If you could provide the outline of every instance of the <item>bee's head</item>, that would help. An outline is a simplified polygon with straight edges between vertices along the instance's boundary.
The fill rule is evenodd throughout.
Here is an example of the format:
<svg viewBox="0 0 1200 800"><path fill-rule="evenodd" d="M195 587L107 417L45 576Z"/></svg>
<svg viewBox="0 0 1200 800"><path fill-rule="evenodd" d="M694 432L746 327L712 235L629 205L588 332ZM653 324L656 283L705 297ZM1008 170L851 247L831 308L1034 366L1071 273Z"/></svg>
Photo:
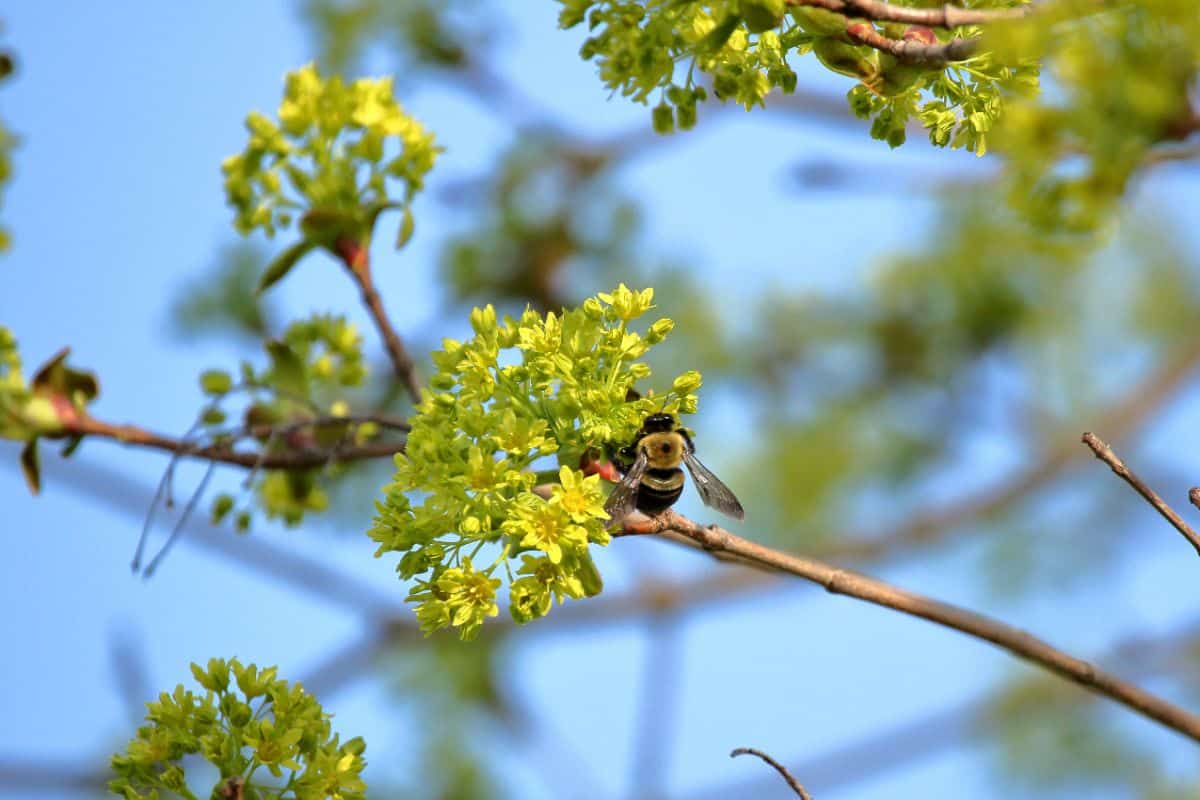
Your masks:
<svg viewBox="0 0 1200 800"><path fill-rule="evenodd" d="M672 414L664 413L655 413L647 416L643 423L643 431L647 433L656 433L673 431L677 425L675 419Z"/></svg>

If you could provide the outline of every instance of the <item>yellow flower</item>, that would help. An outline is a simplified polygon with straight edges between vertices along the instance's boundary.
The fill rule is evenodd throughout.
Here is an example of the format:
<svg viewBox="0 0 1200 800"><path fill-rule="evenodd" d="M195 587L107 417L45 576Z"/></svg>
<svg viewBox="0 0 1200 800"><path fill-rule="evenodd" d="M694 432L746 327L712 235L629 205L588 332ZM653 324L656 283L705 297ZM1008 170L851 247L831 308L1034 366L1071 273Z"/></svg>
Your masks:
<svg viewBox="0 0 1200 800"><path fill-rule="evenodd" d="M564 465L560 469L560 486L554 487L550 503L559 505L569 516L572 522L581 523L593 518L608 519L609 515L604 509L604 496L599 484L601 476L595 475L584 477L582 472L573 470Z"/></svg>
<svg viewBox="0 0 1200 800"><path fill-rule="evenodd" d="M551 562L556 564L561 561L563 552L561 541L566 533L567 520L558 508L536 498L532 502L520 509L516 521L517 526L524 534L519 544L524 547L534 547L544 552Z"/></svg>

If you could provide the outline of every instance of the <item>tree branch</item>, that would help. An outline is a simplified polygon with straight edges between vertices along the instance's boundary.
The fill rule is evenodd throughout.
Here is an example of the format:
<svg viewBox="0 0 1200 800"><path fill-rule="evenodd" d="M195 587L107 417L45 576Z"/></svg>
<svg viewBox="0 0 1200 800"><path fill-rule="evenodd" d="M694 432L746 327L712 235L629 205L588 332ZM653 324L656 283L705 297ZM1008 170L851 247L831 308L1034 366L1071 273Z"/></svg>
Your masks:
<svg viewBox="0 0 1200 800"><path fill-rule="evenodd" d="M731 758L747 754L756 756L771 766L781 775L792 790L803 800L812 800L811 796L799 782L784 766L767 754L754 748L736 748L730 754Z"/></svg>
<svg viewBox="0 0 1200 800"><path fill-rule="evenodd" d="M405 443L401 441L378 441L352 447L326 449L305 447L273 453L234 450L234 442L202 445L158 434L133 425L115 425L90 417L84 417L72 422L67 429L67 433L110 439L126 444L176 453L204 460L252 469L299 469L325 466L332 461L343 463L389 457L404 451ZM347 423L351 424L374 423L399 430L408 430L407 423L387 417L364 416L320 418L281 426L252 426L234 432L235 439L277 437L287 441L287 435L307 427Z"/></svg>
<svg viewBox="0 0 1200 800"><path fill-rule="evenodd" d="M656 517L636 522L627 521L625 528L614 535L655 534L669 529L684 534L708 551L731 553L818 584L831 593L844 595L930 621L991 643L1070 681L1111 699L1200 743L1200 717L1061 651L1026 632L980 614L910 592L870 577L813 560L780 552L739 537L717 526L706 527L669 510Z"/></svg>
<svg viewBox="0 0 1200 800"><path fill-rule="evenodd" d="M415 363L383 307L381 298L374 284L367 253L360 245L344 244L342 256L347 269L360 291L362 300L382 339L396 374L405 387L414 405L420 402L422 385L417 375Z"/></svg>
<svg viewBox="0 0 1200 800"><path fill-rule="evenodd" d="M1132 472L1108 445L1091 432L1085 432L1082 436L1082 442L1090 448L1097 458L1107 464L1115 474L1122 478L1167 520L1200 554L1200 536L1147 485Z"/></svg>
<svg viewBox="0 0 1200 800"><path fill-rule="evenodd" d="M1032 6L1001 9L964 9L946 4L940 8L914 8L898 6L878 0L787 0L787 4L793 6L808 6L821 8L851 17L864 17L871 20L885 22L897 22L945 28L951 28L967 25L980 25L1001 21L1022 19L1032 12Z"/></svg>
<svg viewBox="0 0 1200 800"><path fill-rule="evenodd" d="M878 33L869 23L850 24L846 31L847 37L859 43L892 55L899 61L910 64L938 65L954 61L961 61L971 57L978 48L979 41L978 37L953 39L949 41L928 44L915 39L896 40Z"/></svg>

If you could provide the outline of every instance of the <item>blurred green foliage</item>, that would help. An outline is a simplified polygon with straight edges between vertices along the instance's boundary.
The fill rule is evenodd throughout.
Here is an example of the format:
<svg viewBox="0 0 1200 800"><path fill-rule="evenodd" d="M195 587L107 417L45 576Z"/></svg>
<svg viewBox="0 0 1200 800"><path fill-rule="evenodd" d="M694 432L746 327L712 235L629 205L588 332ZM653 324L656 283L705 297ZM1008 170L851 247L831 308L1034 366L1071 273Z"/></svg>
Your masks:
<svg viewBox="0 0 1200 800"><path fill-rule="evenodd" d="M1102 12L1085 0L1056 0L1031 20L989 28L986 41L1000 59L1037 58L1043 63L1052 90L1014 102L996 136L1006 158L1006 188L1016 207L1027 210L1029 218L1044 229L1089 230L1107 220L1125 195L1130 180L1146 163L1154 146L1186 137L1200 126L1190 95L1200 63L1200 16L1189 0L1145 0L1117 3Z"/></svg>
<svg viewBox="0 0 1200 800"><path fill-rule="evenodd" d="M12 152L18 142L17 137L8 129L3 120L0 120L0 198L6 184L12 176ZM15 72L15 56L7 50L0 50L0 86L9 81ZM10 234L6 227L0 226L0 253L5 251L11 246Z"/></svg>
<svg viewBox="0 0 1200 800"><path fill-rule="evenodd" d="M223 247L206 274L194 278L181 288L172 304L170 319L180 335L189 338L206 333L229 333L242 340L256 342L271 335L279 324L280 311L269 298L254 291L268 259L261 245L242 241Z"/></svg>
<svg viewBox="0 0 1200 800"><path fill-rule="evenodd" d="M579 302L587 291L578 289L580 273L592 273L591 285L601 285L636 258L633 237L637 230L638 216L635 203L621 193L607 170L611 155L599 149L579 147L559 134L544 132L521 136L499 159L495 170L482 186L473 185L453 191L453 198L472 212L472 228L453 237L442 250L441 274L457 302L489 302L513 306L516 312L528 301L540 310L555 310Z"/></svg>
<svg viewBox="0 0 1200 800"><path fill-rule="evenodd" d="M507 735L521 730L526 722L507 696L504 688L511 685L502 678L505 665L503 650L504 637L485 630L468 648L450 637L430 637L418 648L410 637L396 643L380 661L381 672L399 708L412 715L414 727L424 732L419 752L414 755L418 765L403 793L416 797L452 798L456 800L489 800L506 796L493 754L483 746L482 730L500 731Z"/></svg>
<svg viewBox="0 0 1200 800"><path fill-rule="evenodd" d="M1088 693L1052 677L1037 676L1013 679L994 697L981 722L995 737L993 770L1006 783L1038 797L1097 796L1137 797L1141 800L1184 800L1195 796L1195 783L1179 774L1178 765L1151 741L1146 731ZM1200 655L1200 640L1194 626L1164 637L1127 642L1112 654L1127 672L1136 671L1139 680L1168 677L1183 689L1181 700L1194 702L1200 693L1193 666Z"/></svg>
<svg viewBox="0 0 1200 800"><path fill-rule="evenodd" d="M364 57L378 48L398 60L390 71L408 80L423 69L461 70L468 67L489 44L496 26L496 20L483 0L303 0L300 13L315 38L321 65L335 73L352 74L361 70Z"/></svg>

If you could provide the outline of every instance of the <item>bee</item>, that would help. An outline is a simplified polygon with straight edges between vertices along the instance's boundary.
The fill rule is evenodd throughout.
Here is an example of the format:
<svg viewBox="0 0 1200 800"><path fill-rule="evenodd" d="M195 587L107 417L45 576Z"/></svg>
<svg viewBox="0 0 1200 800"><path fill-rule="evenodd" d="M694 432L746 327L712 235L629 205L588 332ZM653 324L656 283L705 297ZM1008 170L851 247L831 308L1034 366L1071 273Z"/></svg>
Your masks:
<svg viewBox="0 0 1200 800"><path fill-rule="evenodd" d="M744 519L744 509L732 491L696 458L694 445L688 432L678 424L673 414L655 413L646 417L633 444L620 449L613 460L624 475L605 504L605 510L617 523L635 509L650 514L661 512L674 504L683 492L684 476L680 464L685 464L704 503L738 520Z"/></svg>

